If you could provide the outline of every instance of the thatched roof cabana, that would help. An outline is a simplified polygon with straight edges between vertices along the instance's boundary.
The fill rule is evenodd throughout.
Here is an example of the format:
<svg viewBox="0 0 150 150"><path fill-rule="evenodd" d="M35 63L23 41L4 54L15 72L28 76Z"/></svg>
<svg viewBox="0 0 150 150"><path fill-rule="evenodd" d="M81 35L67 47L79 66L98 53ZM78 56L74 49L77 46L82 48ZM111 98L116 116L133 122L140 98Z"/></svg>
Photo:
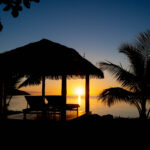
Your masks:
<svg viewBox="0 0 150 150"><path fill-rule="evenodd" d="M10 62L6 64L2 63L1 64L1 69L6 72L14 72L26 74L38 73L41 74L41 72L48 75L48 76L55 77L62 76L62 74L73 76L75 75L84 76L87 74L94 76L92 77L96 77L100 78L104 76L101 70L97 68L87 60L80 56L78 52L73 49L45 39L43 39L43 40L26 45L7 52L4 52L0 57L0 62Z"/></svg>
<svg viewBox="0 0 150 150"><path fill-rule="evenodd" d="M13 50L0 54L0 65L3 76L1 78L5 77L4 78L8 75L6 74L14 73L18 73L24 75L22 76L30 77L34 77L36 79L43 79L43 88L44 90L45 83L45 77L58 79L58 78L62 79L62 95L66 96L66 78L69 77L86 77L86 110L88 113L89 109L89 76L95 77L98 78L103 78L104 76L102 71L96 67L91 63L80 55L78 52L71 48L69 48L60 44L44 39L42 40L37 42L31 43L22 47L17 48ZM4 63L4 62L8 62L9 63ZM31 80L32 84L33 80Z"/></svg>

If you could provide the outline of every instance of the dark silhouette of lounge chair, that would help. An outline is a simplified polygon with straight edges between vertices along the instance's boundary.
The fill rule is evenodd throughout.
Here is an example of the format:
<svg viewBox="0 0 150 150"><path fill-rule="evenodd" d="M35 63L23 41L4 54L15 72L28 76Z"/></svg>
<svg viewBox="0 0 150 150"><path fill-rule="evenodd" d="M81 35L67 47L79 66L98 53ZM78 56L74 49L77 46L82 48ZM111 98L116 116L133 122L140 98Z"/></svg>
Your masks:
<svg viewBox="0 0 150 150"><path fill-rule="evenodd" d="M46 96L45 98L47 99L48 103L49 104L45 104L45 101L42 96L25 96L25 98L27 102L27 109L24 109L23 111L24 115L24 119L26 119L26 114L37 114L41 113L45 114L49 113L53 114L57 114L61 115L62 119L64 117L66 110L75 111L77 111L77 115L78 117L78 112L79 104L66 104L65 99L63 96Z"/></svg>
<svg viewBox="0 0 150 150"><path fill-rule="evenodd" d="M57 96L46 96L46 98L48 102L48 104L51 109L52 111L53 109L54 114L56 112L60 112L61 113L67 110L73 111L77 111L77 117L78 115L78 108L81 106L78 104L66 104L65 99L63 96L59 96L55 95Z"/></svg>
<svg viewBox="0 0 150 150"><path fill-rule="evenodd" d="M27 108L23 110L24 115L24 119L26 119L26 114L37 114L41 113L45 114L46 112L50 111L50 110L47 104L45 104L45 102L42 96L25 96L25 98L27 102Z"/></svg>

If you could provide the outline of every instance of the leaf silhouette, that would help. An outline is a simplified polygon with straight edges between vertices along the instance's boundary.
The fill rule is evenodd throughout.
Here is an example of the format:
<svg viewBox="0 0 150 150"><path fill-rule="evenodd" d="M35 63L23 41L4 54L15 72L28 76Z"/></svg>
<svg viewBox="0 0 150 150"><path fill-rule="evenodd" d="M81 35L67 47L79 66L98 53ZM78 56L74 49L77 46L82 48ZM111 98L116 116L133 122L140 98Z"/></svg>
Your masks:
<svg viewBox="0 0 150 150"><path fill-rule="evenodd" d="M22 6L18 5L15 6L15 7L18 11L22 11Z"/></svg>
<svg viewBox="0 0 150 150"><path fill-rule="evenodd" d="M13 7L11 5L7 5L3 10L4 11L8 11Z"/></svg>
<svg viewBox="0 0 150 150"><path fill-rule="evenodd" d="M30 8L30 4L29 0L24 0L23 2L25 6L25 7Z"/></svg>
<svg viewBox="0 0 150 150"><path fill-rule="evenodd" d="M18 17L19 14L17 9L14 8L12 11L13 18L14 17Z"/></svg>

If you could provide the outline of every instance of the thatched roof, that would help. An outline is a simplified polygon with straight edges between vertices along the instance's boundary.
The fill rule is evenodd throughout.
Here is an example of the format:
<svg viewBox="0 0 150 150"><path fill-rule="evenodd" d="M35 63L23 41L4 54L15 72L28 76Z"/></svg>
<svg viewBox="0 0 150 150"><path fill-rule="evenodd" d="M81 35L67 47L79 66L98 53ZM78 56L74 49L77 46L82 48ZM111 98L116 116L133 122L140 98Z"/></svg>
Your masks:
<svg viewBox="0 0 150 150"><path fill-rule="evenodd" d="M17 48L13 50L0 54L0 63L1 71L6 74L12 72L17 73L21 73L25 75L29 75L33 74L44 75L52 77L60 77L61 75L76 76L83 76L87 74L94 76L94 77L103 78L103 72L87 60L81 56L78 52L73 49L45 39L43 39L37 42L31 43L22 47Z"/></svg>

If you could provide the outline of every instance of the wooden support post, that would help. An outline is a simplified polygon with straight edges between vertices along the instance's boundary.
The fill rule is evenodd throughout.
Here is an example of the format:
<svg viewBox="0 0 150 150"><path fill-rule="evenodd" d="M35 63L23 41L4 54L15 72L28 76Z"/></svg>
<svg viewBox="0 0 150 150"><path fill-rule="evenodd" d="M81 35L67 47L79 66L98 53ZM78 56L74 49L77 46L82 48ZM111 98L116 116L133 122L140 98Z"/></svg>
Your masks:
<svg viewBox="0 0 150 150"><path fill-rule="evenodd" d="M89 91L90 93L89 86L89 75L86 75L86 83L85 92L85 96L86 100L85 107L86 111L85 109L86 113L89 113Z"/></svg>
<svg viewBox="0 0 150 150"><path fill-rule="evenodd" d="M42 96L44 103L45 101L45 76L43 74L42 79ZM42 116L43 114L43 118L46 118L46 111L44 109Z"/></svg>
<svg viewBox="0 0 150 150"><path fill-rule="evenodd" d="M66 119L66 112L65 108L67 95L67 76L66 75L62 75L62 89L61 93L64 101L64 109L62 113L62 121L65 121Z"/></svg>
<svg viewBox="0 0 150 150"><path fill-rule="evenodd" d="M42 76L42 96L44 100L45 98L45 76Z"/></svg>
<svg viewBox="0 0 150 150"><path fill-rule="evenodd" d="M67 90L67 79L66 75L63 75L62 78L62 95L64 98L65 102L64 103L66 104Z"/></svg>

